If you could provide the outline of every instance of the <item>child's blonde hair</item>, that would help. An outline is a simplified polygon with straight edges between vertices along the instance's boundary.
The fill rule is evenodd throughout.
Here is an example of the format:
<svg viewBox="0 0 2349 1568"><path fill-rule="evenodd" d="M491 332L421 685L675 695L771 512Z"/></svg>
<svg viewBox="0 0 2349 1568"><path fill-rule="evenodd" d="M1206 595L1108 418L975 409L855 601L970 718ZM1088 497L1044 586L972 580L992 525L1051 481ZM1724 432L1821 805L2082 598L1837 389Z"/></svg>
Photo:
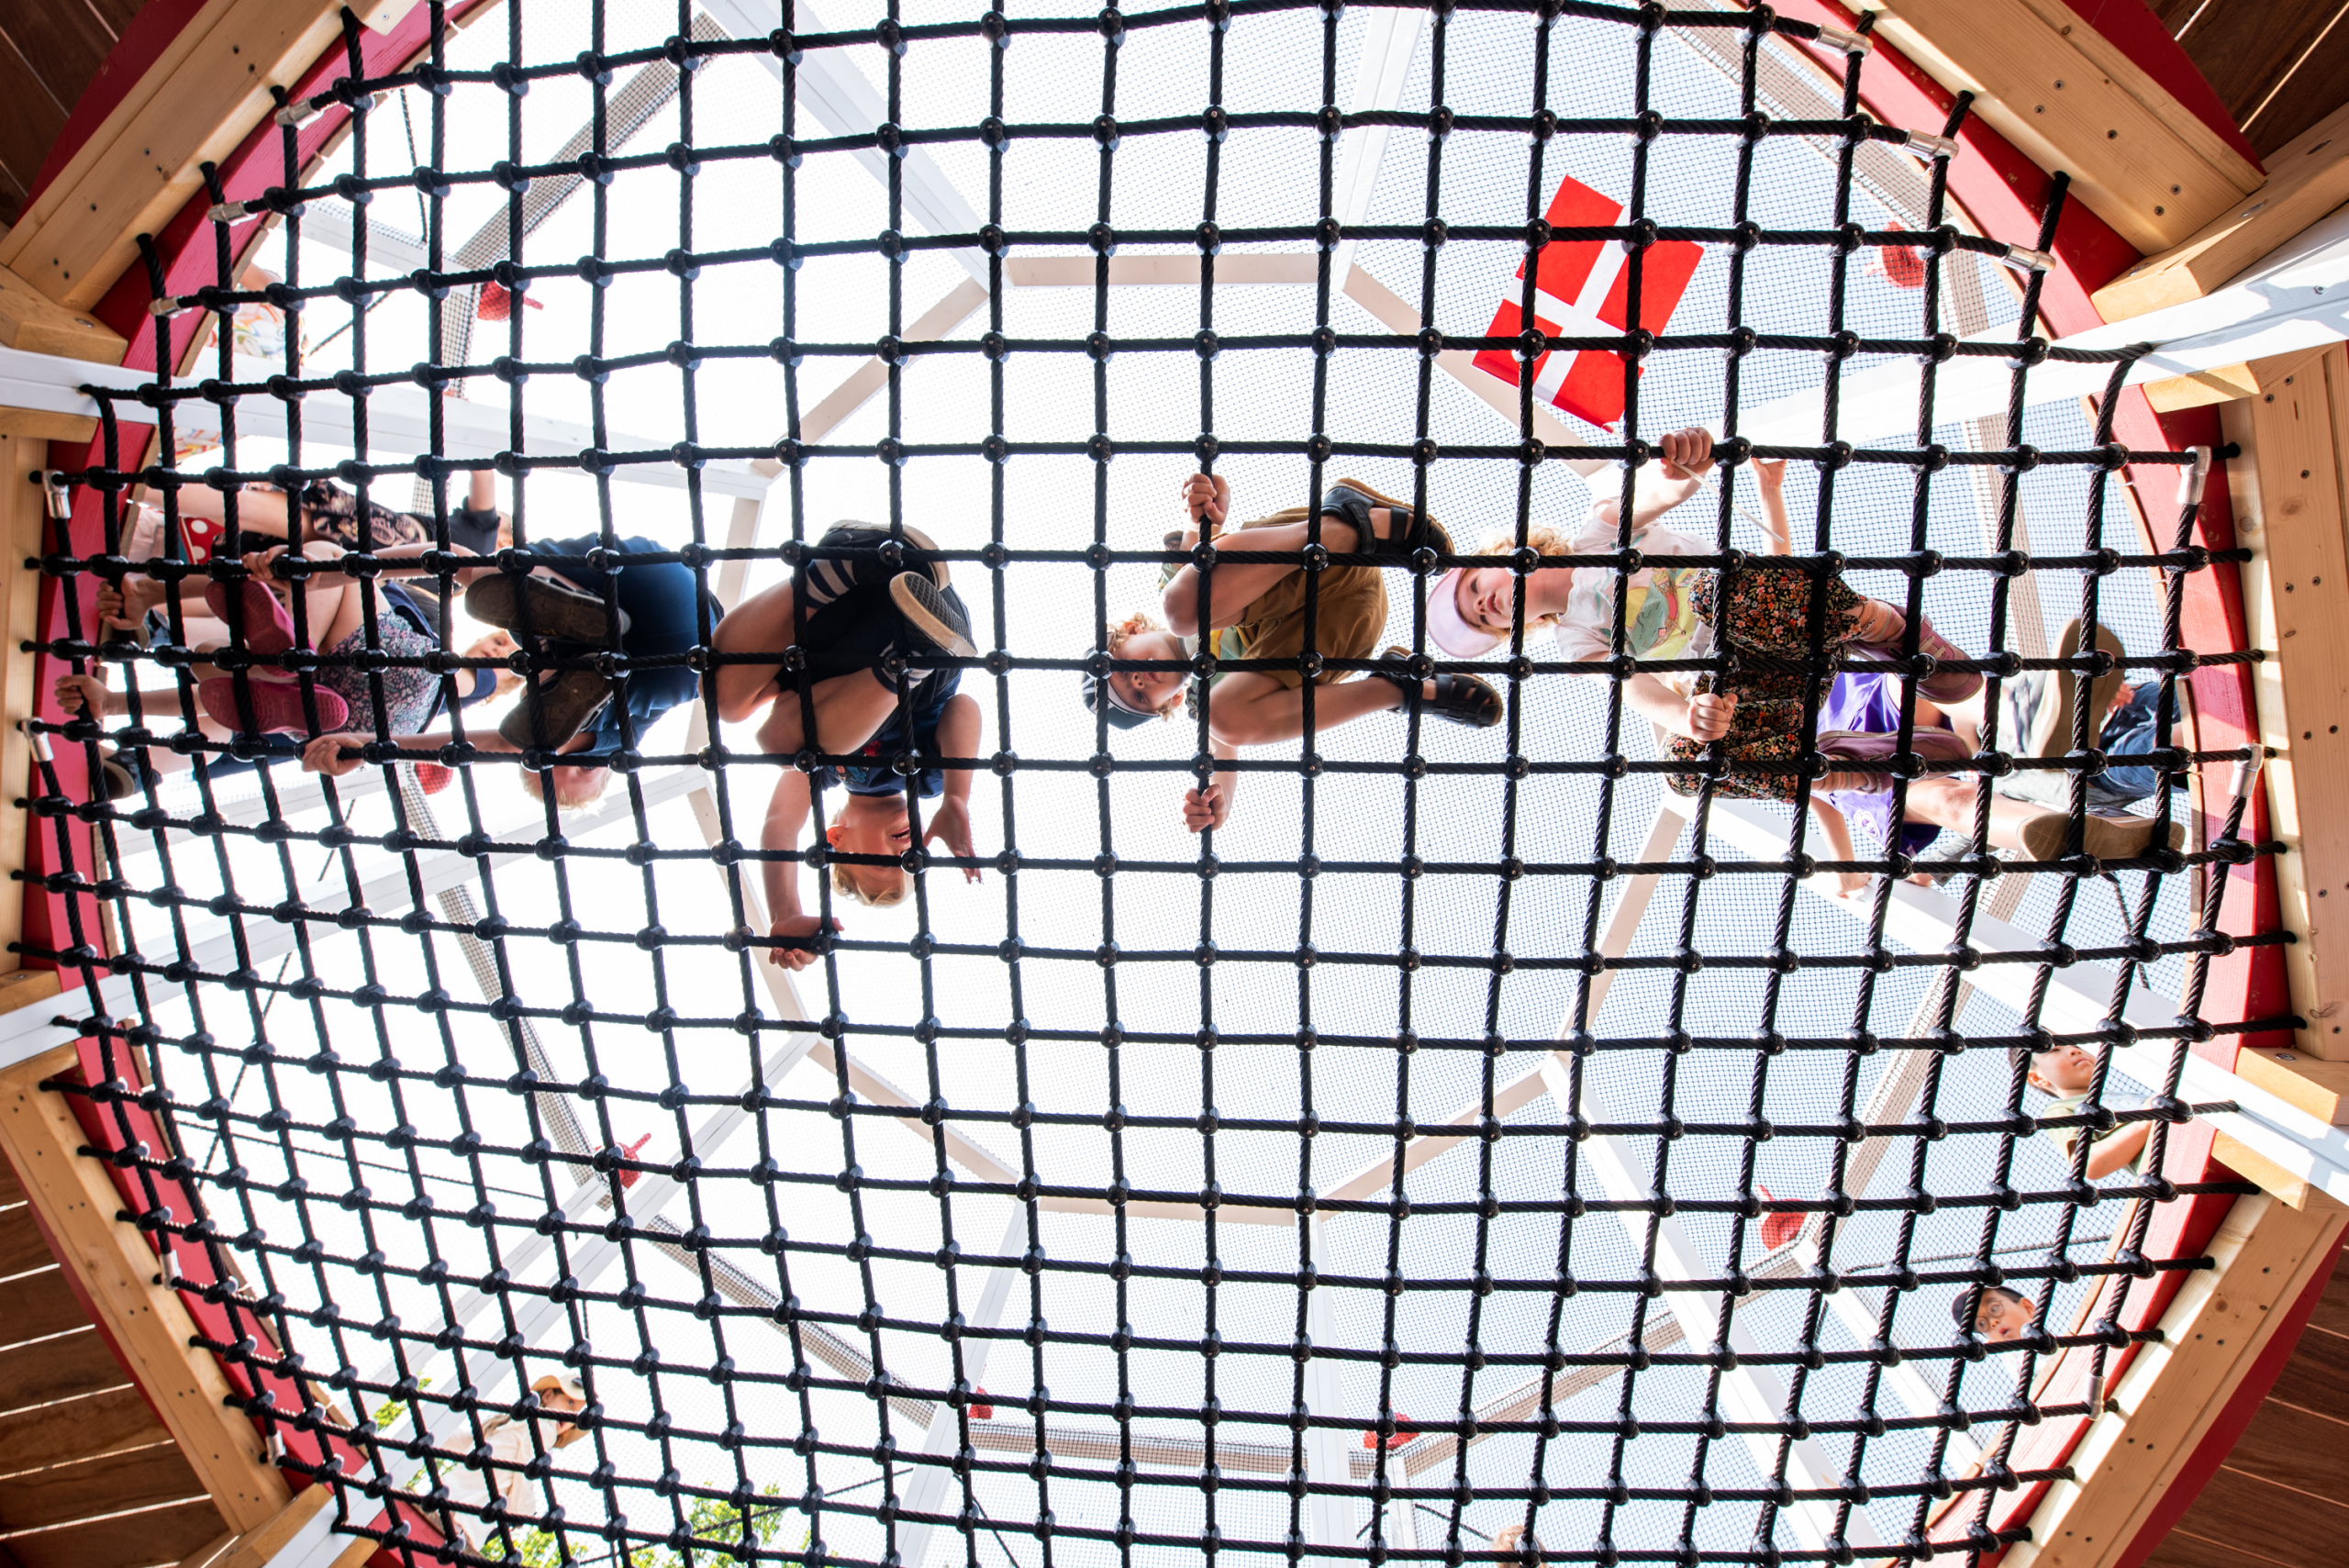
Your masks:
<svg viewBox="0 0 2349 1568"><path fill-rule="evenodd" d="M1575 553L1574 540L1553 524L1534 522L1529 525L1526 544L1543 557L1553 557ZM1488 537L1476 552L1486 556L1509 556L1520 547L1512 530ZM1553 623L1558 617L1556 613L1536 615L1529 613L1526 622L1529 628Z"/></svg>
<svg viewBox="0 0 2349 1568"><path fill-rule="evenodd" d="M869 895L852 876L852 871L872 868L854 867L841 862L832 865L831 879L834 892L868 907L885 908L903 904L911 894L911 878L899 870L898 879L893 890L879 895Z"/></svg>
<svg viewBox="0 0 2349 1568"><path fill-rule="evenodd" d="M1108 628L1107 651L1114 657L1130 639L1144 631L1165 631L1166 628L1160 620L1144 611L1134 611L1121 621L1111 624ZM1179 708L1181 700L1179 693L1156 711L1156 716L1163 719L1172 718Z"/></svg>
<svg viewBox="0 0 2349 1568"><path fill-rule="evenodd" d="M571 812L582 810L600 803L609 786L611 775L609 768L596 767L597 784L594 793L582 797L559 796L556 803L559 811ZM519 770L523 789L536 800L544 801L543 776L540 771L527 767Z"/></svg>

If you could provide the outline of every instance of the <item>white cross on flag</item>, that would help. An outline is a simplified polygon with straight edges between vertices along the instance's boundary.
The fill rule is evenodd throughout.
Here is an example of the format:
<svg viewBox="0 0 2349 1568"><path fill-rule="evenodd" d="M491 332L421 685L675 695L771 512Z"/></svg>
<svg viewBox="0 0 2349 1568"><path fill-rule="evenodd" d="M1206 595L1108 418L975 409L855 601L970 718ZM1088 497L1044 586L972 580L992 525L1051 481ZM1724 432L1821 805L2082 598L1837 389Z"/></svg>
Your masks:
<svg viewBox="0 0 2349 1568"><path fill-rule="evenodd" d="M1551 241L1539 254L1535 279L1536 325L1548 338L1618 336L1628 328L1629 257L1619 240ZM1598 427L1613 427L1624 409L1624 363L1619 353L1587 348L1575 352L1545 352L1531 361L1536 396ZM1641 328L1661 335L1704 252L1698 244L1663 240L1647 249L1642 272ZM1553 229L1614 227L1622 214L1622 205L1568 176L1563 180L1544 216ZM1512 287L1498 305L1486 336L1515 337L1524 329L1520 287ZM1475 355L1475 365L1512 385L1520 384L1520 360L1511 350L1488 349ZM1514 275L1520 284L1526 272L1522 262Z"/></svg>

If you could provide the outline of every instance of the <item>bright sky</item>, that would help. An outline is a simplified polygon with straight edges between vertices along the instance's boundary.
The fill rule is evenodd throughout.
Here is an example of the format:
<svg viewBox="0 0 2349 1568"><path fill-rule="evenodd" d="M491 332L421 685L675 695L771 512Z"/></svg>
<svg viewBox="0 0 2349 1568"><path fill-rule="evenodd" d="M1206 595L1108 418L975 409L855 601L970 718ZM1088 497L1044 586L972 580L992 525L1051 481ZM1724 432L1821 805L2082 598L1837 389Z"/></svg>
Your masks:
<svg viewBox="0 0 2349 1568"><path fill-rule="evenodd" d="M1195 1126L1204 1104L1225 1118L1429 1124L1478 1103L1481 1054L1337 1045L1098 1043L1112 979L1089 960L1108 919L1127 952L1166 952L1114 971L1115 1007L1129 1031L1287 1039L1308 1019L1325 1036L1474 1040L1492 1013L1519 1049L1491 1064L1505 1085L1534 1067L1575 994L1562 972L1224 962L1204 973L1185 957L1204 938L1226 952L1286 952L1300 941L1302 882L1284 870L1232 872L1206 884L1181 828L1178 774L982 776L972 793L981 851L1070 865L928 886L929 930L953 951L917 961L905 949L921 917L909 906L842 911L849 937L876 945L799 977L815 1014L836 1004L857 1028L907 1028L933 1014L950 1032L932 1050L900 1033L852 1040L857 1058L918 1100L995 1118L958 1129L1014 1171L1031 1162L1047 1184L1292 1195L1323 1191L1391 1151L1371 1134ZM829 1179L852 1162L869 1180L929 1181L932 1147L903 1127L860 1116L845 1131L822 1107L836 1091L811 1065L770 1086L795 1106L721 1147L667 1215L743 1242L729 1254L770 1291L792 1294L896 1378L935 1389L952 1377L951 1350L933 1331L858 1328L868 1299L896 1323L936 1323L949 1277L929 1262L845 1257L859 1227L882 1247L926 1258L952 1229L964 1254L991 1255L1015 1210L1008 1199L863 1193L855 1209ZM1102 1339L1123 1313L1136 1333L1178 1346L1213 1327L1227 1341L1286 1346L1302 1300L1286 1284L1228 1282L1245 1271L1294 1272L1297 1227L1046 1213L1014 1234L1055 1260L1106 1265L1120 1251L1187 1278L1136 1277L1120 1291L1101 1272L1016 1280L1004 1320L1097 1337L1040 1351L1000 1345L983 1373L1002 1415L1032 1386L1049 1386L1056 1428L1105 1431L1121 1385L1144 1405L1194 1406L1211 1391L1228 1413L1286 1415L1294 1369L1286 1357L1138 1349L1121 1363ZM1512 844L1504 848L1504 781L1328 773L1313 784L1311 853L1380 868L1311 884L1309 940L1323 955L1489 955L1501 884L1489 875L1434 874L1410 885L1386 869L1412 851L1431 863L1632 857L1659 792L1635 774L1616 791L1611 840L1595 841L1598 787L1586 777L1540 775L1518 787ZM645 951L631 942L501 944L515 991L532 1006L640 1013L662 1000L689 1020L775 1008L741 961L707 942L735 921L693 810L679 794L644 811L650 840L679 854L646 873L615 852L639 837L630 812L573 844L605 853L562 862L502 859L474 895L518 927L544 928L567 907L590 931L629 935L657 921L675 944ZM362 1142L356 1171L315 1130L279 1143L239 1126L235 1156L259 1181L301 1174L309 1199L249 1195L275 1246L308 1226L339 1254L376 1246L412 1265L437 1249L456 1274L485 1266L479 1230L329 1202L363 1180L378 1201L486 1202L523 1226L568 1187L564 1168L478 1161L485 1192L467 1185L465 1161ZM771 1325L685 1311L584 1309L598 1393L615 1418L713 1433L730 1418L758 1445L786 1443L801 1429L799 1402L772 1383L793 1364L789 1340ZM1329 1219L1324 1272L1381 1276L1394 1257L1413 1278L1465 1281L1480 1252L1503 1288L1473 1332L1494 1355L1538 1351L1563 1240L1556 1213L1425 1212L1479 1196L1474 1144L1420 1166L1401 1224L1366 1215ZM389 1054L498 1081L519 1066L512 1042L480 1016L279 1000L264 1023L274 1062L165 1055L161 1070L184 1100L210 1093L207 1070L240 1111L279 1102L313 1128L331 1117L328 1081L298 1062L328 1041L347 1068ZM717 1106L649 1102L672 1082L730 1097L751 1073L742 1036L683 1029L672 1045L634 1026L536 1024L559 1073L604 1073L616 1091L573 1104L597 1141L651 1134L646 1159L672 1159ZM1672 1110L1689 1123L1741 1121L1756 1094L1778 1125L1818 1125L1842 1114L1846 1058L1707 1050L1678 1062ZM599 293L575 279L545 279L522 316L525 359L566 361L600 328L607 355L657 351L684 332L677 281L631 273ZM1391 1305L1407 1361L1391 1385L1397 1408L1438 1419L1519 1385L1525 1366L1458 1364L1479 1299L1464 1289L1414 1289ZM955 566L979 641L1015 655L1081 657L1100 638L1091 573L1019 564L1003 575L1000 611L976 562ZM572 200L530 236L531 263L657 256L683 243L678 177L665 167ZM1319 144L1308 129L1244 130L1225 144L1214 216L1226 228L1308 223L1319 213ZM694 386L705 443L766 443L860 361L810 356L794 385L765 358L714 360ZM447 1139L469 1120L494 1146L533 1137L525 1102L493 1084L462 1092L404 1081L399 1100L354 1072L330 1084L360 1126ZM1301 350L1228 352L1213 367L1214 429L1228 441L1297 441L1310 432L1311 356ZM408 92L372 116L365 169L403 172L444 111L448 166L477 169L507 154L506 100L471 87L440 103ZM480 995L455 940L313 929L307 961L331 985L367 976L399 995ZM1077 762L1095 750L1066 671L965 678L988 715L984 751ZM1225 45L1224 104L1235 114L1319 102L1316 12L1236 22ZM1081 457L1019 457L1001 471L1003 538L1016 549L1079 549L1093 538L1096 468ZM1187 228L1201 218L1206 142L1194 133L1130 138L1116 158L1110 221L1120 228ZM1120 444L1188 439L1206 424L1189 350L1121 353L1108 365L1107 429ZM1099 177L1091 141L1016 139L1002 164L1008 230L1079 229L1093 221ZM1023 36L1006 55L1004 118L1074 124L1103 111L1099 38ZM1525 115L1531 106L1525 17L1462 13L1450 26L1444 100L1458 113ZM762 539L887 517L893 476L872 458L825 458L770 492ZM1327 429L1341 441L1398 443L1417 436L1412 361L1348 349L1331 360ZM918 361L902 374L897 416L907 442L974 442L990 429L989 367L974 353ZM1454 225L1521 222L1528 143L1520 136L1456 133L1442 149L1442 214ZM1097 428L1082 355L1016 353L1004 373L1004 428L1016 440L1079 440ZM765 158L707 162L692 185L690 245L763 246L782 225L777 166ZM873 256L811 259L796 276L803 339L859 346L887 328L890 279ZM1193 117L1207 99L1204 31L1141 30L1119 58L1114 114ZM952 549L991 536L995 475L976 458L918 458L895 477L908 521ZM1522 959L1577 951L1620 887L1560 874L1520 883L1497 943ZM1561 21L1553 45L1551 105L1563 116L1623 116L1631 109L1626 29ZM988 112L987 50L977 40L921 41L903 60L905 123L966 128ZM1650 210L1662 223L1731 222L1734 146L1728 139L1664 138L1650 161ZM692 288L693 337L761 345L783 329L783 273L765 261L710 267ZM712 62L692 84L693 141L762 143L782 122L775 78L747 59ZM1748 263L1745 320L1766 332L1820 333L1831 257L1814 248L1763 249ZM866 240L887 225L884 194L842 153L809 157L797 177L802 241ZM1832 223L1833 166L1817 147L1766 142L1753 174L1753 217L1767 228ZM1522 752L1542 761L1601 751L1605 691L1598 682L1552 677L1525 689ZM1108 538L1125 550L1177 525L1183 456L1120 456L1106 473ZM1849 554L1906 549L1910 483L1905 470L1854 468L1838 484L1833 541ZM270 1263L296 1311L329 1299L362 1319L395 1310L411 1333L448 1310L424 1285ZM1253 776L1215 851L1225 862L1294 862L1305 786L1296 777ZM1434 320L1446 332L1482 333L1520 252L1513 244L1457 241L1442 249ZM1728 875L1704 884L1694 940L1709 955L1765 951L1783 883ZM1023 1520L1048 1505L1063 1529L1112 1529L1115 1488L989 1474L973 1485L994 1519ZM1719 427L1721 362L1701 353L1662 356L1642 388L1642 428ZM1430 494L1457 537L1477 539L1513 519L1512 463L1441 462ZM223 851L245 896L323 898L344 884L325 851L274 851L238 840ZM664 444L684 435L683 374L666 364L616 373L605 389L611 425ZM1671 33L1656 46L1654 99L1669 118L1730 117L1734 85ZM681 490L615 484L613 523L665 541L723 539L722 499L694 517ZM1777 1026L1787 1034L1838 1035L1852 1024L1858 972L1810 967L1785 979ZM730 1485L735 1459L704 1440L608 1436L621 1474L649 1477L674 1463L689 1484ZM752 1482L797 1495L813 1481L830 1492L877 1473L870 1459L756 1445L742 1460ZM1263 285L1218 291L1213 328L1227 337L1305 330L1313 291ZM2043 468L2024 484L2035 551L2076 549L2085 520L2087 478ZM1687 1026L1742 1037L1761 1019L1754 972L1716 967L1691 977ZM1195 289L1121 289L1109 302L1115 336L1186 340L1202 325ZM1609 1050L1592 1084L1624 1121L1664 1114L1661 1050ZM551 156L586 120L586 84L554 79L521 99L522 160ZM1014 339L1080 338L1094 324L1088 289L1023 289L1003 301ZM1555 1202L1567 1145L1528 1136L1499 1145L1492 1190L1505 1200ZM1737 1193L1738 1140L1694 1134L1673 1147L1669 1189L1684 1200ZM1544 178L1628 195L1631 144L1620 138L1560 138ZM1369 220L1416 224L1427 215L1424 137L1390 140ZM593 531L594 485L545 471L518 498L539 538ZM1369 1289L1323 1291L1316 1341L1375 1351L1387 1332L1388 1298ZM1938 1111L1951 1119L1995 1113L2008 1080L2002 1052L1966 1052L1945 1063ZM1779 1137L1755 1151L1755 1173L1775 1194L1816 1195L1829 1174L1831 1139ZM1922 295L1852 268L1848 321L1865 335L1919 332ZM1987 582L1954 572L1925 588L1935 623L1970 651L1987 647ZM1657 1033L1669 1006L1667 977L1626 973L1596 1031L1610 1042ZM432 354L420 303L394 294L366 326L370 369ZM1442 374L1427 430L1446 446L1498 443L1514 432ZM1602 1212L1570 1227L1574 1274L1620 1281L1638 1270L1621 1227ZM1304 498L1300 460L1226 460L1244 517ZM1595 1347L1630 1325L1633 1296L1586 1290L1564 1303L1558 1343ZM1953 554L1982 548L1976 495L1954 471L1933 486L1932 542ZM1956 1137L1934 1146L1927 1183L1944 1195L1977 1191L1991 1178L1997 1140ZM524 59L566 60L589 44L584 6L524 7ZM2157 647L2154 590L2142 573L2109 579L2102 604L2133 652ZM1687 1368L1638 1376L1631 1407L1644 1422L1692 1419L1704 1383ZM1226 1491L1214 1503L1225 1537L1275 1541L1288 1528L1285 1496ZM1133 1512L1145 1530L1194 1540L1208 1520L1196 1488L1143 1487ZM1860 951L1861 927L1807 892L1796 901L1793 945L1820 955ZM1692 1439L1652 1431L1622 1446L1633 1485L1686 1482ZM1322 736L1330 760L1394 762L1406 745L1402 720L1380 716ZM1958 1208L1916 1221L1912 1255L1968 1256L1982 1243L1979 1211ZM1494 1436L1469 1451L1471 1487L1524 1485L1534 1440ZM870 1446L876 1407L860 1393L810 1396L825 1442ZM1926 1287L1901 1307L1895 1337L1927 1351L1951 1343L1947 1287ZM1682 330L1724 322L1729 257L1709 253L1674 319ZM605 47L654 44L676 28L676 9L614 0ZM1788 1348L1803 1330L1806 1297L1782 1293L1737 1321L1766 1350ZM1813 355L1763 354L1747 362L1750 402L1816 384ZM1802 1410L1814 1421L1849 1418L1866 1381L1851 1366L1811 1374ZM1501 734L1429 726L1419 738L1432 763L1498 762ZM1365 242L1354 260L1407 300L1419 296L1416 243ZM473 780L477 823L494 830L528 824L531 807L495 768ZM1568 1436L1546 1445L1553 1485L1590 1484L1615 1440ZM1911 1433L1871 1441L1862 1470L1873 1483L1913 1480L1929 1446ZM964 276L934 250L897 277L909 322ZM494 189L461 184L440 221L451 251L498 210ZM1924 987L1906 968L1876 986L1871 1025L1898 1037ZM1677 1506L1633 1502L1614 1518L1622 1545L1669 1544ZM988 161L975 141L932 150L969 203L987 207ZM1533 508L1566 524L1585 505L1583 484L1561 464L1534 477ZM1181 761L1196 734L1161 725L1119 737L1120 760ZM1632 950L1677 948L1684 882L1664 884ZM2110 891L2083 888L2069 938L2099 944L2122 930ZM584 419L584 384L543 374L527 384L532 414ZM1891 1256L1898 1228L1863 1217L1837 1244L1847 1268ZM840 1554L876 1558L887 1547L870 1517L827 1515L825 1538ZM1381 1396L1369 1359L1341 1363L1338 1408L1371 1422ZM2040 1205L2001 1218L1994 1244L2045 1248L2060 1211ZM224 865L201 843L174 848L169 876L195 893L217 887ZM827 439L868 452L890 430L890 397L875 398ZM772 774L738 767L720 787L746 840ZM1539 1532L1553 1545L1589 1542L1597 1504L1553 1503ZM1709 1509L1698 1543L1742 1548L1754 1529L1749 1505ZM2077 409L2036 413L2025 438L2045 449L2088 441ZM365 1335L311 1337L312 1366L379 1363ZM649 1249L635 1277L675 1303L703 1286ZM505 57L502 12L451 45L462 67ZM1966 1401L1991 1406L2013 1387L2015 1358L1969 1372ZM1709 1269L1726 1269L1725 1216L1683 1214ZM1753 1485L1747 1450L1712 1444L1706 1473L1717 1487ZM206 1025L226 1043L255 1037L235 997L207 996ZM2016 1151L2016 1183L2043 1190L2065 1178L2035 1140ZM1112 612L1154 598L1154 567L1108 573ZM1000 1114L1030 1103L1095 1119L1019 1134ZM1987 271L1967 280L1990 324L2013 320L2014 296ZM1621 1385L1611 1383L1560 1407L1568 1420L1610 1419ZM406 192L383 193L371 217L410 234L425 221ZM1339 24L1337 82L1347 91L1370 13ZM2051 631L2076 608L2077 583L2036 582ZM685 134L673 98L629 150L657 150ZM2009 918L2044 930L2057 888L2043 878ZM1520 1516L1520 1503L1472 1503L1464 1526L1485 1534ZM1037 1562L1020 1535L976 1538L981 1560ZM1408 467L1360 460L1340 471L1408 492ZM574 1517L601 1518L606 1504L574 1477L557 1487ZM1988 1034L2016 1026L1996 1001L1976 997L1965 1025ZM746 1242L779 1221L789 1229L787 1270ZM1408 641L1410 578L1390 577L1394 639ZM298 266L306 285L348 265L306 243ZM2188 924L2180 884L2165 888L2157 937ZM1195 1419L1139 1416L1136 1432L1197 1437ZM770 1156L789 1179L770 1195L738 1173ZM136 911L135 946L172 951L156 915ZM1431 101L1424 41L1404 91L1406 108ZM1799 529L1815 501L1815 475L1797 470L1789 487ZM1006 1043L1007 1020L1088 1039ZM390 824L379 792L349 806L365 831ZM1104 1108L1184 1125L1104 1131ZM435 800L445 836L464 830L462 792ZM1553 1127L1564 1117L1545 1094L1509 1118ZM2106 538L2129 544L2134 528L2116 485ZM288 816L316 806L308 784L280 776ZM1226 1423L1225 1437L1286 1442L1286 1428ZM1380 330L1341 298L1330 319L1342 332ZM349 362L347 331L311 361L314 374ZM323 304L308 313L317 345L349 312ZM645 1529L670 1505L637 1491L628 1511ZM2121 1206L2082 1214L2076 1234L2100 1239ZM1159 864L1103 882L1095 855ZM959 17L935 0L901 8L907 24ZM1880 1191L1906 1185L1910 1145L1896 1147ZM961 1310L974 1315L982 1271L956 1271ZM1908 1529L1906 1499L1877 1503L1876 1528ZM1228 1272L1212 1296L1196 1274L1209 1248ZM1857 1063L1859 1105L1893 1055ZM1031 956L1014 971L995 951L1015 930ZM1114 1547L1063 1540L1054 1551L1106 1562ZM396 868L379 849L355 856L362 878ZM649 1345L668 1371L640 1376L628 1363ZM504 327L483 327L476 359L502 351ZM1643 1189L1654 1140L1629 1140ZM683 714L648 747L687 745ZM884 56L848 51L881 89ZM1882 227L1877 201L1855 196L1854 217ZM736 1386L698 1374L731 1356ZM380 892L379 914L410 908L406 893ZM898 1444L918 1447L913 1424L892 1416ZM507 390L485 378L468 394L486 402ZM595 1286L615 1292L629 1275L616 1267Z"/></svg>

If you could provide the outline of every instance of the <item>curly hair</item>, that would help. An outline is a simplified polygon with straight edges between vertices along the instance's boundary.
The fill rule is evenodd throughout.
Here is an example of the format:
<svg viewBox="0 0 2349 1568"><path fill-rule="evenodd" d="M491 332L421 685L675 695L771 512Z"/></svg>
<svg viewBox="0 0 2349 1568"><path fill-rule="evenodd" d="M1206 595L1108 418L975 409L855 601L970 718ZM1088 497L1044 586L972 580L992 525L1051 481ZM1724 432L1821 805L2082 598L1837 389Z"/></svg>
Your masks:
<svg viewBox="0 0 2349 1568"><path fill-rule="evenodd" d="M1106 651L1114 656L1131 637L1145 631L1166 631L1164 624L1145 611L1136 611L1108 627ZM1156 710L1157 717L1163 719L1174 718L1181 705L1179 695Z"/></svg>
<svg viewBox="0 0 2349 1568"><path fill-rule="evenodd" d="M900 872L894 890L878 895L869 895L850 874L856 867L836 862L831 868L831 882L834 892L866 906L879 908L891 907L904 903L910 895L912 879Z"/></svg>
<svg viewBox="0 0 2349 1568"><path fill-rule="evenodd" d="M1542 522L1530 522L1526 544L1544 557L1563 556L1575 552L1573 538L1554 525ZM1520 548L1513 530L1489 535L1475 553L1487 556L1508 556ZM1537 615L1529 613L1527 619L1528 628L1554 622L1558 617L1555 613Z"/></svg>

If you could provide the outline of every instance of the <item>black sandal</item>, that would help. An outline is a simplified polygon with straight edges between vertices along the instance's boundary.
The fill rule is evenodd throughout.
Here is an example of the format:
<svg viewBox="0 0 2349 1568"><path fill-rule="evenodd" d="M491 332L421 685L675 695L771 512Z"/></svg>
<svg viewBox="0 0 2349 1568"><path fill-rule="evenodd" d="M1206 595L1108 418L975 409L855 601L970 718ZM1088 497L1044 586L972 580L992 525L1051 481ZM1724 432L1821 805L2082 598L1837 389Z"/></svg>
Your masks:
<svg viewBox="0 0 2349 1568"><path fill-rule="evenodd" d="M1362 542L1357 553L1387 556L1406 561L1422 544L1445 556L1454 552L1449 533L1433 517L1417 511L1410 504L1385 496L1354 480L1341 479L1322 495L1319 509L1322 516L1334 516L1354 528ZM1389 509L1397 525L1391 537L1382 539L1375 536L1370 515L1378 506Z"/></svg>
<svg viewBox="0 0 2349 1568"><path fill-rule="evenodd" d="M1506 704L1495 688L1482 679L1466 673L1437 673L1426 678L1434 687L1433 696L1421 696L1421 709L1426 715L1471 728L1482 728L1498 726L1506 717ZM1408 696L1421 692L1422 681L1408 674L1409 650L1392 645L1381 655L1381 663L1394 668L1376 668L1369 673L1375 677L1391 682Z"/></svg>

